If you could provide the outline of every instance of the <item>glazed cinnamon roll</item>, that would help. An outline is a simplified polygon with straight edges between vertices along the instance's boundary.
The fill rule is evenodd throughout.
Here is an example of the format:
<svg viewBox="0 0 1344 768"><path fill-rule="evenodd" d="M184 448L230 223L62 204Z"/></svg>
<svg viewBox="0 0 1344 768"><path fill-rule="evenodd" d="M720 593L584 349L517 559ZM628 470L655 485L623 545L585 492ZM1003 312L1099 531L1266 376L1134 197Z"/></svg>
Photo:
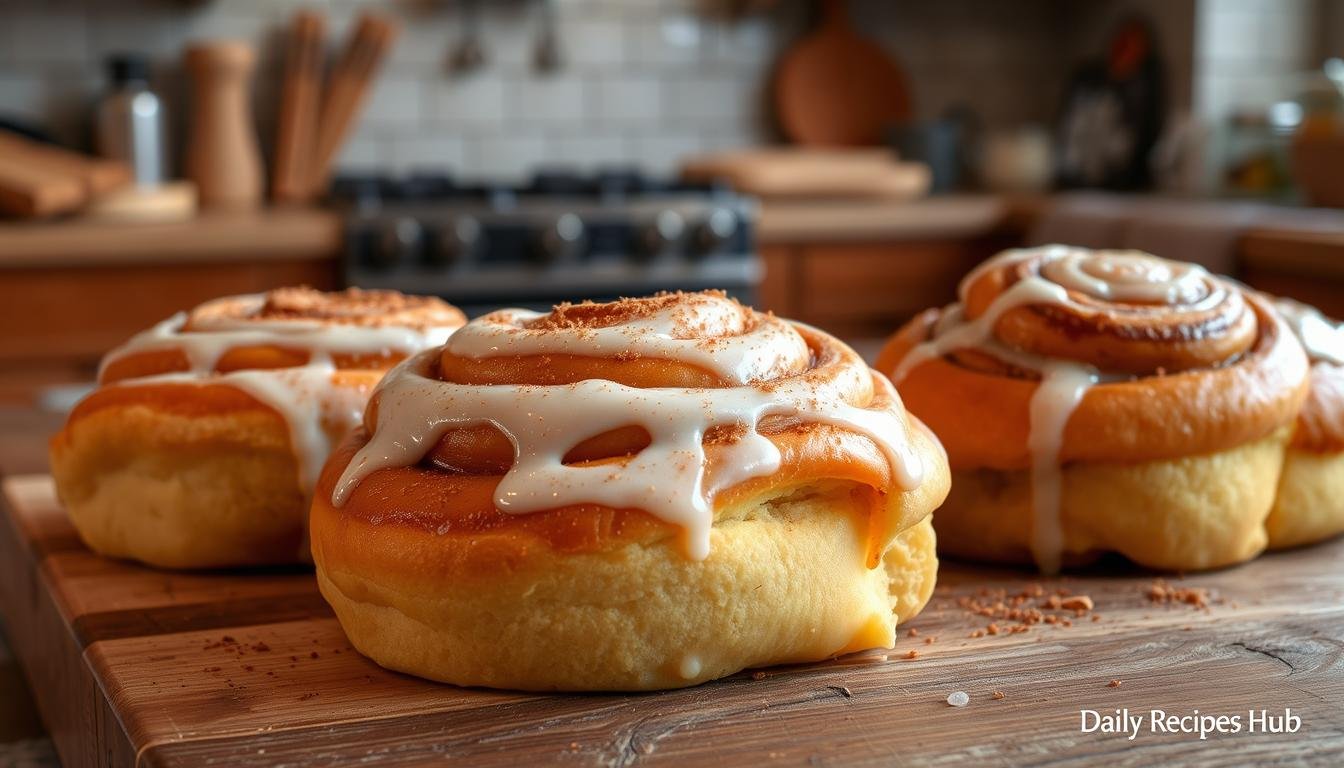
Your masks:
<svg viewBox="0 0 1344 768"><path fill-rule="evenodd" d="M960 303L925 312L895 334L879 357L878 369L891 375L908 407L934 430L947 448L954 475L952 494L934 518L944 554L997 562L1035 562L1044 572L1086 562L1108 550L1155 569L1193 570L1228 565L1256 556L1266 545L1265 526L1295 416L1305 394L1307 367L1302 347L1263 299L1196 266L1136 252L1107 252L1054 246L1005 252L972 271L960 285Z"/></svg>
<svg viewBox="0 0 1344 768"><path fill-rule="evenodd" d="M363 424L332 455L319 482L310 523L319 584L356 648L385 667L445 682L533 690L643 690L691 685L753 666L818 659L893 643L895 626L921 609L933 588L937 561L928 514L948 492L948 468L936 439L905 411L888 381L832 336L746 308L717 292L558 306L549 314L507 309L476 319L439 348L413 357L392 371L372 396Z"/></svg>
<svg viewBox="0 0 1344 768"><path fill-rule="evenodd" d="M197 568L309 561L305 535L308 503L316 477L334 442L359 421L370 393L385 371L409 355L442 343L466 319L457 309L435 299L382 291L324 293L306 288L286 288L265 294L221 298L170 318L105 356L97 388L74 408L64 428L52 440L50 458L58 492L83 540L96 552L164 567Z"/></svg>
<svg viewBox="0 0 1344 768"><path fill-rule="evenodd" d="M1309 394L1299 413L1292 439L1289 445L1276 501L1266 523L1270 548L1284 548L1317 542L1344 532L1344 326L1326 318L1316 308L1280 298L1274 305L1306 349L1311 364Z"/></svg>

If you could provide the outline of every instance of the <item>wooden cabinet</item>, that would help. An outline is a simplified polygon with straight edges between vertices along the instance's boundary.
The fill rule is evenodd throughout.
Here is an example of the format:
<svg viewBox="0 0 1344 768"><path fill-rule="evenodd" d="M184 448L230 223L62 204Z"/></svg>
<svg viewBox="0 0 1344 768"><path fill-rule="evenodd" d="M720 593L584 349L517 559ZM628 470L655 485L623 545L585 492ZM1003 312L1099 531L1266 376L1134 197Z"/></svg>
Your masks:
<svg viewBox="0 0 1344 768"><path fill-rule="evenodd" d="M983 236L970 238L872 242L773 244L760 249L767 270L760 293L761 308L819 327L842 337L884 337L917 312L954 301L957 283L973 266L1014 242L1006 236Z"/></svg>
<svg viewBox="0 0 1344 768"><path fill-rule="evenodd" d="M1254 287L1277 295L1290 297L1315 306L1331 317L1344 319L1344 234L1279 230L1251 230L1240 240L1240 278Z"/></svg>
<svg viewBox="0 0 1344 768"><path fill-rule="evenodd" d="M217 296L261 291L280 286L305 284L324 289L336 287L339 228L336 217L315 210L283 213L204 217L189 222L137 225L90 222L0 226L0 402L30 403L38 390L52 384L92 380L98 361L104 352L158 321Z"/></svg>

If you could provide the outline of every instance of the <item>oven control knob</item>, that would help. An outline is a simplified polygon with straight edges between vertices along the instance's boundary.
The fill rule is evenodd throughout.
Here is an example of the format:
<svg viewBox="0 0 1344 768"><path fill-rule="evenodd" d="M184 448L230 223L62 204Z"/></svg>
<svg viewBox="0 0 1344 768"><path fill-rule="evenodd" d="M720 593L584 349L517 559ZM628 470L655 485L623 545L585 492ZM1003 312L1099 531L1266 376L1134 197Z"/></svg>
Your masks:
<svg viewBox="0 0 1344 768"><path fill-rule="evenodd" d="M651 257L655 257L671 251L683 238L686 228L685 220L681 214L676 211L668 209L659 212L653 221L641 227L637 232L638 241L636 247L641 254Z"/></svg>
<svg viewBox="0 0 1344 768"><path fill-rule="evenodd" d="M537 255L540 261L547 263L554 263L579 259L585 255L588 243L587 229L582 219L575 213L563 213L542 229L537 240Z"/></svg>
<svg viewBox="0 0 1344 768"><path fill-rule="evenodd" d="M367 221L360 221L347 226L345 234L345 245L348 262L363 268L376 269L383 268L381 251L382 247L380 230L377 225Z"/></svg>
<svg viewBox="0 0 1344 768"><path fill-rule="evenodd" d="M738 217L732 210L720 207L712 209L696 228L692 245L693 255L702 256L712 255L722 251L729 245L738 231L739 226Z"/></svg>
<svg viewBox="0 0 1344 768"><path fill-rule="evenodd" d="M380 267L391 268L399 264L408 263L412 264L419 260L425 246L425 237L424 228L416 219L408 217L399 217L388 224L383 231L383 239L379 250Z"/></svg>
<svg viewBox="0 0 1344 768"><path fill-rule="evenodd" d="M472 261L478 257L484 246L484 232L479 220L472 216L461 216L444 224L425 253L424 259L427 266L443 268Z"/></svg>

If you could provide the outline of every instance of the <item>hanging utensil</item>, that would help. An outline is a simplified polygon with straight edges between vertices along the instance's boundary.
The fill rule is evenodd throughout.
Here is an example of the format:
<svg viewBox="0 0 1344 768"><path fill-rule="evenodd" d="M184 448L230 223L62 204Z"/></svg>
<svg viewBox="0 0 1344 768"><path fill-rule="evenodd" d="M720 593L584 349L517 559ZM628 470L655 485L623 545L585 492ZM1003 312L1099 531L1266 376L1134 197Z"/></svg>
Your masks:
<svg viewBox="0 0 1344 768"><path fill-rule="evenodd" d="M547 73L557 71L563 65L563 57L558 35L556 0L540 0L541 24L534 52L534 67L538 72Z"/></svg>
<svg viewBox="0 0 1344 768"><path fill-rule="evenodd" d="M456 73L466 73L478 69L486 63L486 55L482 41L481 18L480 13L481 9L480 0L463 0L463 32L450 58L450 67Z"/></svg>

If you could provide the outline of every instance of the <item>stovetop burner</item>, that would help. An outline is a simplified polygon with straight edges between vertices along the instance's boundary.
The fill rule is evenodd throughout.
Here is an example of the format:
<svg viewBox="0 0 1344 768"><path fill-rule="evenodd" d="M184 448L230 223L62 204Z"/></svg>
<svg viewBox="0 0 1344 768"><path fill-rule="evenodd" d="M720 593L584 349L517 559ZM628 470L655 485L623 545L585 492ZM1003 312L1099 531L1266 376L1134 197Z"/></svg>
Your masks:
<svg viewBox="0 0 1344 768"><path fill-rule="evenodd" d="M479 180L459 179L447 171L418 171L399 177L386 174L341 174L334 179L330 195L336 202L360 206L381 205L396 202L423 202L486 201L524 197L561 197L616 201L641 196L672 194L705 194L726 193L730 191L726 185L712 182L693 182L648 176L637 168L620 166L601 168L589 174L558 166L538 169L525 184L493 183Z"/></svg>
<svg viewBox="0 0 1344 768"><path fill-rule="evenodd" d="M543 308L557 301L647 294L661 290L719 288L750 302L763 270L752 243L757 209L753 201L717 184L692 184L649 176L634 168L609 168L587 175L560 168L541 169L523 185L461 181L447 172L419 172L400 177L377 175L339 177L333 185L331 198L347 210L345 269L349 284L437 294L473 313L505 304Z"/></svg>

